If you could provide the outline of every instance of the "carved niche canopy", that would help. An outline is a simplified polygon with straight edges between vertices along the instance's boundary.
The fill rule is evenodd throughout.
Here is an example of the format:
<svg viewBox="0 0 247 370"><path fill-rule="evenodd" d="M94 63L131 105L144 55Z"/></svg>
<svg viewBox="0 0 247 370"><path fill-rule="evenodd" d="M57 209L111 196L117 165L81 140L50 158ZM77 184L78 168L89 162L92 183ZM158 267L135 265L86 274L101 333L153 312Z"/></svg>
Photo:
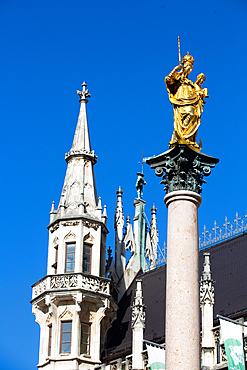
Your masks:
<svg viewBox="0 0 247 370"><path fill-rule="evenodd" d="M73 232L72 234L72 231L68 231L70 232L64 237L64 240L68 241L69 240L73 240L73 242L76 238L76 236Z"/></svg>
<svg viewBox="0 0 247 370"><path fill-rule="evenodd" d="M94 244L95 239L94 238L91 234L90 231L89 233L85 235L83 240L85 240L83 241L89 244Z"/></svg>

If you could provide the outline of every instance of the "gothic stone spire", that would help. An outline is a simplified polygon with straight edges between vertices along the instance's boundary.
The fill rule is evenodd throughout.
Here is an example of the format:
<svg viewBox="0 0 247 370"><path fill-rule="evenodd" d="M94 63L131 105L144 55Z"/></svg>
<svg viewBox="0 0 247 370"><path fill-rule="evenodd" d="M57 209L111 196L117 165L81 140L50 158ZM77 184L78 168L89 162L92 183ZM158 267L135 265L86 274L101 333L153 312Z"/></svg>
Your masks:
<svg viewBox="0 0 247 370"><path fill-rule="evenodd" d="M63 217L68 215L89 214L90 216L97 217L97 195L93 165L97 162L97 157L91 148L86 109L86 105L91 95L90 95L85 82L82 83L82 91L77 91L80 98L79 101L81 105L76 129L71 150L65 154L65 158L68 165L60 202L56 218Z"/></svg>

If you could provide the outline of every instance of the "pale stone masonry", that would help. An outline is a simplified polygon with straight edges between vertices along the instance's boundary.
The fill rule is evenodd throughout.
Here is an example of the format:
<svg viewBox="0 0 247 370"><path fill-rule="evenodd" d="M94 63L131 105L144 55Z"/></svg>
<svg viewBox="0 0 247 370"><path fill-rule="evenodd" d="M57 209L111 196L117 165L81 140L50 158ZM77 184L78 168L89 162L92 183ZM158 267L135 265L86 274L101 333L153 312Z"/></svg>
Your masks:
<svg viewBox="0 0 247 370"><path fill-rule="evenodd" d="M212 368L214 364L214 346L215 348L213 329L213 318L214 296L214 281L212 280L210 266L210 253L206 252L204 254L204 259L203 270L200 283L200 302L202 314L202 364L207 367Z"/></svg>
<svg viewBox="0 0 247 370"><path fill-rule="evenodd" d="M115 316L117 306L110 293L110 280L105 277L105 269L107 222L106 207L102 213L101 199L97 200L96 186L93 167L97 160L95 153L91 150L86 111L86 104L90 95L84 82L82 86L82 91L78 91L81 106L72 148L65 156L68 165L59 205L56 211L53 202L50 215L47 275L33 286L33 293L32 298L33 312L40 327L40 347L38 367L46 370L61 369L77 370L82 369L93 369L100 361L101 348L103 347L107 330Z"/></svg>

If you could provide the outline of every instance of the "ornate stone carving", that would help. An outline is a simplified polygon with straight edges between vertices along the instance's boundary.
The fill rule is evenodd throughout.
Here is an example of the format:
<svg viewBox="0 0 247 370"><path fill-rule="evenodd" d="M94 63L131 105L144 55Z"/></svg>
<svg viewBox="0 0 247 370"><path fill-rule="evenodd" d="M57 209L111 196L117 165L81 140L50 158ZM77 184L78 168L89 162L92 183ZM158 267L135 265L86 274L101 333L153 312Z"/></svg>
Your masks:
<svg viewBox="0 0 247 370"><path fill-rule="evenodd" d="M82 284L81 288L87 290L95 292L105 293L108 294L109 292L109 282L96 278L89 277L85 276L82 276Z"/></svg>
<svg viewBox="0 0 247 370"><path fill-rule="evenodd" d="M47 287L47 283L45 279L44 279L34 286L33 291L34 296L35 296L39 295L45 291Z"/></svg>
<svg viewBox="0 0 247 370"><path fill-rule="evenodd" d="M220 340L220 329L216 329L213 331L214 339L215 343L218 343Z"/></svg>
<svg viewBox="0 0 247 370"><path fill-rule="evenodd" d="M66 240L75 240L76 239L76 235L73 233L71 232L73 231L69 231L69 233L63 238Z"/></svg>
<svg viewBox="0 0 247 370"><path fill-rule="evenodd" d="M57 275L49 276L37 283L33 288L33 298L34 298L46 291L52 290L69 289L75 288L80 289L91 292L105 294L110 294L110 281L107 281L100 278L86 276L81 273L76 274L69 274Z"/></svg>
<svg viewBox="0 0 247 370"><path fill-rule="evenodd" d="M51 319L52 315L51 313L48 313L46 320L47 325L48 324L51 323Z"/></svg>
<svg viewBox="0 0 247 370"><path fill-rule="evenodd" d="M142 293L141 280L137 280L137 283L136 294L132 308L132 323L131 325L132 329L137 328L145 328L145 306L143 303Z"/></svg>
<svg viewBox="0 0 247 370"><path fill-rule="evenodd" d="M127 358L126 359L126 370L131 370L132 368L132 356Z"/></svg>
<svg viewBox="0 0 247 370"><path fill-rule="evenodd" d="M143 305L136 305L132 307L132 328L136 327L137 325L142 327L145 328L145 310L144 312L145 306Z"/></svg>
<svg viewBox="0 0 247 370"><path fill-rule="evenodd" d="M55 224L49 228L50 232L52 233L58 229L59 227L59 223L57 223Z"/></svg>
<svg viewBox="0 0 247 370"><path fill-rule="evenodd" d="M59 242L59 238L56 236L53 241L53 245L57 245Z"/></svg>
<svg viewBox="0 0 247 370"><path fill-rule="evenodd" d="M111 363L110 366L110 370L117 370L117 362L113 362L115 363Z"/></svg>
<svg viewBox="0 0 247 370"><path fill-rule="evenodd" d="M72 149L67 153L65 153L65 160L68 161L68 160L71 156L75 156L80 155L84 158L88 159L88 160L92 161L93 164L97 163L97 155L96 155L94 150L90 151L85 150L87 149L82 149L72 150Z"/></svg>
<svg viewBox="0 0 247 370"><path fill-rule="evenodd" d="M93 244L95 240L93 236L92 236L90 232L89 233L85 235L84 239L84 243L85 242L92 244Z"/></svg>
<svg viewBox="0 0 247 370"><path fill-rule="evenodd" d="M69 310L67 306L66 306L65 310L60 314L59 318L61 319L65 317L65 316L69 316L67 317L69 318L73 317L73 315L70 310Z"/></svg>
<svg viewBox="0 0 247 370"><path fill-rule="evenodd" d="M224 344L222 344L221 347L221 360L222 362L226 362L227 360L227 358Z"/></svg>
<svg viewBox="0 0 247 370"><path fill-rule="evenodd" d="M51 289L68 288L77 287L78 285L78 276L76 275L55 275L57 276L52 276L50 280L50 287Z"/></svg>
<svg viewBox="0 0 247 370"><path fill-rule="evenodd" d="M206 281L208 282L202 281L200 283L200 302L201 306L205 304L207 302L211 304L212 306L214 303L214 283L211 279L211 281Z"/></svg>
<svg viewBox="0 0 247 370"><path fill-rule="evenodd" d="M99 228L99 224L95 223L91 221L85 220L83 220L82 223L85 227L90 228L92 228L96 230Z"/></svg>
<svg viewBox="0 0 247 370"><path fill-rule="evenodd" d="M67 222L62 222L62 224L64 227L67 226L77 226L79 223L79 221L65 221Z"/></svg>
<svg viewBox="0 0 247 370"><path fill-rule="evenodd" d="M199 194L202 192L202 184L207 182L202 178L205 176L210 176L211 170L219 160L215 158L197 152L193 150L186 145L182 144L177 144L176 146L164 153L155 157L149 158L145 162L155 169L155 174L160 177L162 176L161 184L165 184L164 189L167 193L178 190L188 190L196 192Z"/></svg>
<svg viewBox="0 0 247 370"><path fill-rule="evenodd" d="M148 369L149 367L149 362L148 355L147 351L146 351L142 353L144 366L144 369Z"/></svg>

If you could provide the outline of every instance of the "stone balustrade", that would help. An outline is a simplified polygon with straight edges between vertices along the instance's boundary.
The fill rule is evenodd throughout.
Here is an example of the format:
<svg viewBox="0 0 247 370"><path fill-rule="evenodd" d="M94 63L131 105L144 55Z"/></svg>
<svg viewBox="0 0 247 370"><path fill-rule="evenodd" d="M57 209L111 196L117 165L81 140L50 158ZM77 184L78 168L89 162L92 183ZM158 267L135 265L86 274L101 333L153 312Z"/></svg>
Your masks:
<svg viewBox="0 0 247 370"><path fill-rule="evenodd" d="M110 295L110 281L104 278L91 276L88 276L82 273L73 273L69 274L54 275L47 276L36 283L31 287L33 288L32 295L32 299L36 298L43 293L49 291L57 291L76 290L78 289L90 292L96 293L100 293Z"/></svg>

